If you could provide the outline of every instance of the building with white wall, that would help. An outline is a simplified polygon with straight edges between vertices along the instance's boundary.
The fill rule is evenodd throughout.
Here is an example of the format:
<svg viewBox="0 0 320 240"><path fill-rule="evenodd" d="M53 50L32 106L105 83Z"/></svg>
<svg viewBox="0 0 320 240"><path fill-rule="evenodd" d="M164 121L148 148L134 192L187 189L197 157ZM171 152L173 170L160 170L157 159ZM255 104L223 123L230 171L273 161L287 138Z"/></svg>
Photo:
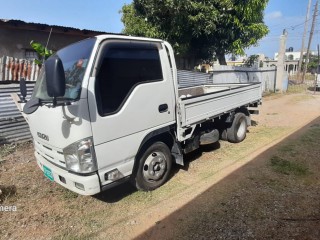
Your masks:
<svg viewBox="0 0 320 240"><path fill-rule="evenodd" d="M292 52L294 51L290 52L288 51L286 52L285 53L285 60L289 60L290 61L295 60L299 60L300 58L300 51L298 52ZM278 53L277 51L274 55L274 60L278 60ZM315 51L311 51L310 54L313 55L317 55L317 52ZM307 54L305 53L307 52L303 52L303 55Z"/></svg>

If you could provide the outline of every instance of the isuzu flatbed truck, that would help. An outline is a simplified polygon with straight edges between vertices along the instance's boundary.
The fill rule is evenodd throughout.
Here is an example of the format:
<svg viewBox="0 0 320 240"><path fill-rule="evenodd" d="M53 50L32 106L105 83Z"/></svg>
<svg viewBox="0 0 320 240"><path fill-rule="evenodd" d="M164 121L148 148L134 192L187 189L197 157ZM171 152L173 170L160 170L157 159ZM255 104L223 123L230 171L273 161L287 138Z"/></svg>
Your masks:
<svg viewBox="0 0 320 240"><path fill-rule="evenodd" d="M179 88L179 82L173 49L169 43L163 40L114 35L101 35L68 46L58 51L45 62L39 75L31 99L24 105L23 110L26 115L33 138L37 162L46 177L79 194L86 195L94 195L129 179L140 190L148 191L158 188L168 180L172 164L184 164L184 155L196 149L201 145L214 143L222 139L237 143L245 139L247 128L251 122L249 114L259 112L255 109L261 102L262 92L260 83L211 84L194 86L186 88Z"/></svg>

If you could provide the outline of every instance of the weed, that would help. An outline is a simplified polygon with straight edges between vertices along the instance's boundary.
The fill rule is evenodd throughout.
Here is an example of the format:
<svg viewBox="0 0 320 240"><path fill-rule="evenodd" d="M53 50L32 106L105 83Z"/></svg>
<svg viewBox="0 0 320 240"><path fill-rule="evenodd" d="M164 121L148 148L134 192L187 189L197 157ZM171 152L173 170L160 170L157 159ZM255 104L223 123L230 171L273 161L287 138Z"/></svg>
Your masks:
<svg viewBox="0 0 320 240"><path fill-rule="evenodd" d="M16 186L12 185L14 186L1 186L0 184L0 204L4 202L10 197L14 196L16 193Z"/></svg>
<svg viewBox="0 0 320 240"><path fill-rule="evenodd" d="M271 160L271 165L273 169L277 172L287 175L294 174L292 175L301 176L305 176L308 172L308 168L305 166L299 163L292 162L281 158L282 157L276 156L272 156L270 162Z"/></svg>
<svg viewBox="0 0 320 240"><path fill-rule="evenodd" d="M288 88L287 92L288 94L297 93L302 93L306 92L306 91L308 87L308 85L304 84L299 84L295 85L289 85Z"/></svg>
<svg viewBox="0 0 320 240"><path fill-rule="evenodd" d="M5 157L15 152L16 150L16 145L12 144L5 144L1 146L0 147L0 162L2 162L4 157Z"/></svg>
<svg viewBox="0 0 320 240"><path fill-rule="evenodd" d="M4 159L3 158L7 156L16 152L16 151L24 149L30 147L31 143L30 141L21 143L7 144L0 144L0 165L3 160L4 162Z"/></svg>

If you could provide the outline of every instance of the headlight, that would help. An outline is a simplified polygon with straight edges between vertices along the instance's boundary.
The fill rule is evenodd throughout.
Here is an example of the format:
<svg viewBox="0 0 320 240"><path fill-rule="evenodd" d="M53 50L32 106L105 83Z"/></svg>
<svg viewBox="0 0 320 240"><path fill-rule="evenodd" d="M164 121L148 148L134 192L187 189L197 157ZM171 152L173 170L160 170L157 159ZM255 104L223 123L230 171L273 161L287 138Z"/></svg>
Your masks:
<svg viewBox="0 0 320 240"><path fill-rule="evenodd" d="M97 165L95 155L92 138L88 138L74 143L65 148L63 151L67 169L74 172L81 173L90 173L96 171L97 171Z"/></svg>

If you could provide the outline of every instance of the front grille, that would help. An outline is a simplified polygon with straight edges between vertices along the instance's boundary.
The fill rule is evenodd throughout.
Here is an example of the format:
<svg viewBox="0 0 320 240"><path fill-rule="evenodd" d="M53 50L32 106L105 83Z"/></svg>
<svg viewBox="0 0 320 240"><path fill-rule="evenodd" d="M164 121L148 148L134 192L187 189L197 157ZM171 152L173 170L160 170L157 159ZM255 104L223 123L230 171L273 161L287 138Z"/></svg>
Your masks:
<svg viewBox="0 0 320 240"><path fill-rule="evenodd" d="M36 152L48 161L52 162L54 164L59 166L63 168L67 167L66 166L63 153L61 149L55 149L52 147L47 146L37 141L35 141L35 148Z"/></svg>

